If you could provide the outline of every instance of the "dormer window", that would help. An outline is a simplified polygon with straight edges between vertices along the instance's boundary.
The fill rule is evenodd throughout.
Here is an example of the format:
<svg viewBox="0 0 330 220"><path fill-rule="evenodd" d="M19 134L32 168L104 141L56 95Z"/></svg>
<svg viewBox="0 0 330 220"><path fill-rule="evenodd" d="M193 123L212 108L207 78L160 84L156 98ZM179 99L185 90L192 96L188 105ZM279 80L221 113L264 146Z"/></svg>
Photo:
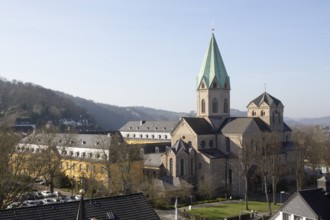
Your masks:
<svg viewBox="0 0 330 220"><path fill-rule="evenodd" d="M58 140L58 143L62 143L62 140Z"/></svg>
<svg viewBox="0 0 330 220"><path fill-rule="evenodd" d="M99 142L96 142L95 145L98 146L99 144Z"/></svg>
<svg viewBox="0 0 330 220"><path fill-rule="evenodd" d="M82 145L85 145L86 143L86 141L82 141Z"/></svg>

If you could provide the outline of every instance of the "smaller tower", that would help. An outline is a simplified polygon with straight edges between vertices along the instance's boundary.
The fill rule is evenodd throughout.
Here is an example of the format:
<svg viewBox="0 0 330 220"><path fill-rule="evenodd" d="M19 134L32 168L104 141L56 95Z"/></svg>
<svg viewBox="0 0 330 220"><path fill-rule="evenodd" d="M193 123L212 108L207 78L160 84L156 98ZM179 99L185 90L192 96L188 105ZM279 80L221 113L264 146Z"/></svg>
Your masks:
<svg viewBox="0 0 330 220"><path fill-rule="evenodd" d="M265 92L259 96L249 103L247 107L248 109L247 117L258 117L262 119L265 123L267 123L272 131L282 131L284 130L284 126L283 117L284 107L281 101L268 94L269 93Z"/></svg>

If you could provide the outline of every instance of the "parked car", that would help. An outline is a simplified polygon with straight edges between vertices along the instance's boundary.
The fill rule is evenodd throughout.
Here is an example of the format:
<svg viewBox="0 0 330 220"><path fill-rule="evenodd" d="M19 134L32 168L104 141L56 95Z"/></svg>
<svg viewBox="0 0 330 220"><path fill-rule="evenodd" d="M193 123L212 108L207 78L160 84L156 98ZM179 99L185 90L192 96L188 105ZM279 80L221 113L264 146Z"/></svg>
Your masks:
<svg viewBox="0 0 330 220"><path fill-rule="evenodd" d="M75 196L64 196L66 197L62 197L61 202L67 202L76 201Z"/></svg>
<svg viewBox="0 0 330 220"><path fill-rule="evenodd" d="M15 208L19 207L20 203L21 202L14 202L12 203L6 207L8 209Z"/></svg>
<svg viewBox="0 0 330 220"><path fill-rule="evenodd" d="M34 200L27 200L23 202L22 205L25 204L28 206L35 206L39 205L38 201Z"/></svg>
<svg viewBox="0 0 330 220"><path fill-rule="evenodd" d="M54 195L57 197L62 197L64 195L62 193L58 191L54 191Z"/></svg>
<svg viewBox="0 0 330 220"><path fill-rule="evenodd" d="M47 183L48 182L44 179L38 183L41 185L46 185Z"/></svg>
<svg viewBox="0 0 330 220"><path fill-rule="evenodd" d="M47 204L51 204L56 203L56 199L50 198L46 198L42 200L44 202L42 203L46 205Z"/></svg>
<svg viewBox="0 0 330 220"><path fill-rule="evenodd" d="M81 195L76 195L75 198L76 200L80 200L81 199Z"/></svg>
<svg viewBox="0 0 330 220"><path fill-rule="evenodd" d="M45 197L50 197L55 195L49 191L41 191L41 194Z"/></svg>
<svg viewBox="0 0 330 220"><path fill-rule="evenodd" d="M37 199L43 199L44 197L42 193L40 192L34 192L33 194L35 195Z"/></svg>

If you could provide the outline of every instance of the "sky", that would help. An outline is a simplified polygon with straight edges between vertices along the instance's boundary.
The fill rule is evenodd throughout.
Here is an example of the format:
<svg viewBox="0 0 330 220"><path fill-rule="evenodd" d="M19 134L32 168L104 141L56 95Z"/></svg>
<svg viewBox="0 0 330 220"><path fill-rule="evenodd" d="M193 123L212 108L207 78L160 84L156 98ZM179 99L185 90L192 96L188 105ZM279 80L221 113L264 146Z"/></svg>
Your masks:
<svg viewBox="0 0 330 220"><path fill-rule="evenodd" d="M119 0L0 0L0 77L10 81L14 80L31 83L97 102L120 106L142 106L178 112L196 111L197 104L196 93L196 80L202 61L210 40L213 27L221 54L231 81L231 108L245 111L248 103L265 91L283 102L285 116L297 118L326 116L330 115L330 34L330 1L326 0L313 1L309 0L205 0L201 1L195 0L141 0L137 1Z"/></svg>

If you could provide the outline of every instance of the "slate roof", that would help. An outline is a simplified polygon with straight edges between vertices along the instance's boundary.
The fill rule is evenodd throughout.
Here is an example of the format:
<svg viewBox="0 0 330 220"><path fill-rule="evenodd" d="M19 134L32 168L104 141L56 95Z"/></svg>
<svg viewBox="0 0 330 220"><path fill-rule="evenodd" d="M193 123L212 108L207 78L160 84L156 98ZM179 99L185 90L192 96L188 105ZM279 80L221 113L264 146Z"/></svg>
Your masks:
<svg viewBox="0 0 330 220"><path fill-rule="evenodd" d="M203 118L191 117L183 117L185 118L181 118L186 121L188 125L192 128L195 133L200 135L207 134L214 134L215 132L211 125L207 120Z"/></svg>
<svg viewBox="0 0 330 220"><path fill-rule="evenodd" d="M192 148L189 144L185 142L181 139L180 139L178 140L177 140L175 144L171 147L175 154L181 150L182 150L188 154L189 154L189 153L192 149Z"/></svg>
<svg viewBox="0 0 330 220"><path fill-rule="evenodd" d="M175 126L178 122L179 121L145 121L141 120L143 121L130 121L128 122L119 129L119 131L124 132L122 131L129 132L135 131L146 132L171 132Z"/></svg>
<svg viewBox="0 0 330 220"><path fill-rule="evenodd" d="M259 118L249 117L245 117L241 118L228 118L228 119L224 124L221 130L223 132L221 133L234 134L241 134L245 132L253 123L260 129L260 131L266 132L270 132L270 128L269 127L263 120Z"/></svg>
<svg viewBox="0 0 330 220"><path fill-rule="evenodd" d="M292 129L285 123L283 123L284 129L285 132L290 131L292 131Z"/></svg>
<svg viewBox="0 0 330 220"><path fill-rule="evenodd" d="M275 104L277 106L280 104L282 104L281 101L272 96L266 92L265 92L250 102L248 106L252 103L253 103L258 106L259 106L264 102L268 104L269 105Z"/></svg>
<svg viewBox="0 0 330 220"><path fill-rule="evenodd" d="M323 189L320 188L316 189L303 190L296 192L301 195L301 196L315 213L322 219L330 219L330 198L329 196L325 196L325 192Z"/></svg>
<svg viewBox="0 0 330 220"><path fill-rule="evenodd" d="M150 204L143 195L142 193L121 196L101 198L85 200L85 209L86 219L90 219L94 217L98 220L114 219L117 220L131 220L160 219ZM0 219L13 220L31 219L36 220L74 220L76 219L79 207L79 201L73 201L75 202L59 203L39 206L0 210Z"/></svg>
<svg viewBox="0 0 330 220"><path fill-rule="evenodd" d="M156 167L158 168L162 165L161 154L145 154L144 157L144 166L152 167Z"/></svg>
<svg viewBox="0 0 330 220"><path fill-rule="evenodd" d="M20 143L24 143L40 145L48 145L47 140L48 136L51 141L51 144L56 144L56 146L62 146L73 147L84 148L99 149L103 149L104 147L101 143L101 142L110 143L111 137L106 134L71 134L55 133L47 134L40 133L36 134L32 134L26 137L20 141ZM72 141L70 144L70 140Z"/></svg>
<svg viewBox="0 0 330 220"><path fill-rule="evenodd" d="M193 186L186 181L179 177L165 176L160 179L154 179L153 182L154 186L157 191L161 191L163 192L170 191L181 190L189 188L193 188Z"/></svg>
<svg viewBox="0 0 330 220"><path fill-rule="evenodd" d="M209 46L207 50L197 78L197 88L198 88L203 78L207 87L210 88L212 83L214 79L218 79L217 80L220 85L220 88L225 88L225 84L227 84L227 88L226 89L230 87L229 82L229 77L228 75L218 47L214 34L212 32L212 34Z"/></svg>
<svg viewBox="0 0 330 220"><path fill-rule="evenodd" d="M216 159L225 158L226 156L223 152L217 149L213 148L211 149L199 149L198 151L200 152L207 157L211 159Z"/></svg>

